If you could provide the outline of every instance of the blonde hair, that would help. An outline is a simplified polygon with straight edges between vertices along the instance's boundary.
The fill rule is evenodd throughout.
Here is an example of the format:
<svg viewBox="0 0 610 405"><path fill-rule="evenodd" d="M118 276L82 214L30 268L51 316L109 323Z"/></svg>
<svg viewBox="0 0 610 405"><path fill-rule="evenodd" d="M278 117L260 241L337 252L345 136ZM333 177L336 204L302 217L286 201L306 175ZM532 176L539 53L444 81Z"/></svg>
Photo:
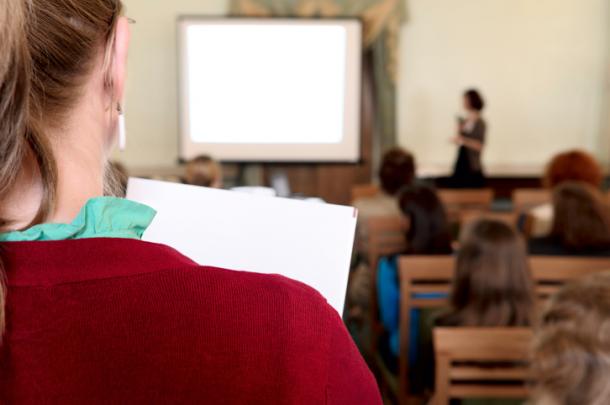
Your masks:
<svg viewBox="0 0 610 405"><path fill-rule="evenodd" d="M222 183L222 171L219 164L215 160L208 156L199 156L187 162L185 180L188 184L206 187L219 187Z"/></svg>
<svg viewBox="0 0 610 405"><path fill-rule="evenodd" d="M0 7L0 101L0 200L11 192L26 162L33 161L38 167L43 187L43 196L37 213L30 226L44 221L53 211L56 197L57 181L57 166L45 129L61 126L80 97L87 74L91 72L95 58L102 47L109 49L114 40L114 29L123 7L120 0L3 0ZM0 333L5 330L6 285L2 282L0 288ZM4 228L12 222L11 218L0 218L0 228ZM104 84L112 90L112 81L108 73ZM110 67L110 54L108 51L104 60L105 67Z"/></svg>
<svg viewBox="0 0 610 405"><path fill-rule="evenodd" d="M551 405L604 405L610 403L610 385L607 380L610 373L610 273L602 273L587 277L567 285L552 297L542 316L534 343L533 362L534 376L537 382L535 394L535 403Z"/></svg>

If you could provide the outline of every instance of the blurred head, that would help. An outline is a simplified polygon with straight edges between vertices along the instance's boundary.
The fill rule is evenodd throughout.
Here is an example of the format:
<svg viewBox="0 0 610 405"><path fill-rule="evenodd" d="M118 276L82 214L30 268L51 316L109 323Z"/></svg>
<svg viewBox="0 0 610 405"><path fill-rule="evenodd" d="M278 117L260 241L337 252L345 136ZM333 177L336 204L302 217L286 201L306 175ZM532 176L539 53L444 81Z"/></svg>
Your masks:
<svg viewBox="0 0 610 405"><path fill-rule="evenodd" d="M470 89L465 92L463 96L464 104L464 109L468 111L475 111L479 112L483 110L485 106L485 103L482 97L478 91L474 89Z"/></svg>
<svg viewBox="0 0 610 405"><path fill-rule="evenodd" d="M542 316L535 340L532 361L536 386L535 403L541 405L604 405L610 403L610 385L607 380L610 373L610 273L602 273L580 279L563 287L550 301Z"/></svg>
<svg viewBox="0 0 610 405"><path fill-rule="evenodd" d="M421 185L412 185L406 187L400 194L399 201L400 207L405 216L409 219L409 230L407 235L408 245L408 252L412 254L448 254L452 252L450 231L446 213L442 203L433 189L427 186Z"/></svg>
<svg viewBox="0 0 610 405"><path fill-rule="evenodd" d="M474 222L465 228L460 240L460 247L457 258L457 266L450 301L452 322L463 326L521 326L530 325L533 308L533 286L524 241L512 228L503 222L492 220L481 220Z"/></svg>
<svg viewBox="0 0 610 405"><path fill-rule="evenodd" d="M548 188L553 188L561 183L565 181L579 181L587 183L594 187L599 188L603 180L603 173L601 167L593 156L586 152L577 150L572 150L556 155L547 166L543 180L544 186Z"/></svg>
<svg viewBox="0 0 610 405"><path fill-rule="evenodd" d="M416 168L415 165L415 160L412 154L400 148L393 148L384 154L379 173L380 180L382 189L387 193L394 196L401 188L412 183L415 177Z"/></svg>
<svg viewBox="0 0 610 405"><path fill-rule="evenodd" d="M222 188L222 171L220 165L215 160L208 156L199 156L187 162L185 180L188 184L206 187L218 188Z"/></svg>
<svg viewBox="0 0 610 405"><path fill-rule="evenodd" d="M588 249L610 249L610 210L601 192L589 184L581 182L564 182L555 189L553 195L554 216L551 235L559 240L563 246L571 250Z"/></svg>

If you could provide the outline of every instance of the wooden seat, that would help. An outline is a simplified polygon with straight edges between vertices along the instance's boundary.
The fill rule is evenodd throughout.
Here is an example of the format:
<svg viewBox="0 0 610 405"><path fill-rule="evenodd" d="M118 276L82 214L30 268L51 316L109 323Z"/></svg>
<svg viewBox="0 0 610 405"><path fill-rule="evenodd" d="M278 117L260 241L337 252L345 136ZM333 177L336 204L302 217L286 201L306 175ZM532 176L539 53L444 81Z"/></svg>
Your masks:
<svg viewBox="0 0 610 405"><path fill-rule="evenodd" d="M351 194L351 199L352 203L360 199L365 198L369 198L377 196L380 192L379 186L372 184L362 184L360 185L356 185L352 187Z"/></svg>
<svg viewBox="0 0 610 405"><path fill-rule="evenodd" d="M494 193L492 189L439 189L438 196L445 207L450 223L461 223L461 216L463 212L490 212L494 197Z"/></svg>
<svg viewBox="0 0 610 405"><path fill-rule="evenodd" d="M455 256L401 256L399 260L400 288L401 293L400 314L400 353L399 360L400 384L399 389L401 401L404 402L409 396L408 375L409 371L408 356L410 344L409 337L410 318L412 309L432 308L440 308L447 305L455 268ZM557 256L531 256L529 260L537 296L541 301L545 300L562 286L567 281L593 273L610 270L610 258L571 257Z"/></svg>
<svg viewBox="0 0 610 405"><path fill-rule="evenodd" d="M533 334L529 328L434 328L433 335L436 370L435 381L435 394L431 403L435 405L448 405L450 399L477 398L528 398L527 384L530 380L530 372L527 364L529 351Z"/></svg>
<svg viewBox="0 0 610 405"><path fill-rule="evenodd" d="M404 216L373 217L366 220L366 230L361 251L367 252L367 258L370 268L371 277L370 288L370 294L369 317L371 324L370 337L369 341L370 353L378 353L378 344L380 337L383 332L383 328L379 316L379 310L377 294L377 270L380 257L400 254L406 251L407 247L406 237L409 227L409 222ZM393 395L398 396L398 384L396 380L385 366L380 357L375 359L377 368L381 374L382 383L392 391Z"/></svg>
<svg viewBox="0 0 610 405"><path fill-rule="evenodd" d="M552 195L550 191L546 189L525 189L515 189L512 194L513 211L518 215L526 212L535 207L546 204L551 203Z"/></svg>

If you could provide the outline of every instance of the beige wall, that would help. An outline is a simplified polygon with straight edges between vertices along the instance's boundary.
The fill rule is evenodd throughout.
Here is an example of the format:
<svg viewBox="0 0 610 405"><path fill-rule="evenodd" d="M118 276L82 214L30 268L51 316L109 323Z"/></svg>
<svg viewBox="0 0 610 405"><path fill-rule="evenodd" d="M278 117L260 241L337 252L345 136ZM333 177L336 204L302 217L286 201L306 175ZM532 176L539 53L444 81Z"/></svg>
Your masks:
<svg viewBox="0 0 610 405"><path fill-rule="evenodd" d="M587 147L606 159L610 151L608 144L610 121L608 113L610 86L609 52L610 28L610 8L608 0L407 0L410 18L403 30L399 90L399 139L401 144L413 150L424 167L449 167L456 151L447 141L454 129L454 116L459 110L459 93L467 86L479 86L489 100L489 109L486 113L490 126L490 142L484 158L489 165L527 168L540 165L555 151L574 146ZM174 165L177 157L177 72L175 22L179 14L223 15L227 10L228 0L126 0L128 15L138 21L133 30L127 101L128 149L117 156L131 167Z"/></svg>
<svg viewBox="0 0 610 405"><path fill-rule="evenodd" d="M535 170L555 152L566 148L581 147L595 152L606 161L610 152L608 144L608 48L610 19L609 2L605 0L409 0L410 21L403 29L399 99L399 136L401 144L413 150L424 169L444 167L448 168L456 153L455 147L447 142L455 130L455 116L460 110L460 95L465 87L475 86L481 89L490 103L485 113L489 125L489 144L484 157L490 170L521 171Z"/></svg>
<svg viewBox="0 0 610 405"><path fill-rule="evenodd" d="M177 82L177 56L176 19L178 15L190 14L203 15L221 15L226 13L227 0L124 0L127 8L127 15L138 22L132 27L132 40L129 63L129 73L126 106L126 114L128 137L128 146L124 152L118 152L115 156L131 167L163 166L175 164L178 155Z"/></svg>

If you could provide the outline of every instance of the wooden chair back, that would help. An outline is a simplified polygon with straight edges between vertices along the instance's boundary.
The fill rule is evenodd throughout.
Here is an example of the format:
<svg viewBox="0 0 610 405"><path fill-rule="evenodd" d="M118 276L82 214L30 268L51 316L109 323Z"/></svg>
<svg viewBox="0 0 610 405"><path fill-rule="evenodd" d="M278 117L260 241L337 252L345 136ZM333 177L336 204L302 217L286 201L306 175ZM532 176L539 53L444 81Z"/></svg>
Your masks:
<svg viewBox="0 0 610 405"><path fill-rule="evenodd" d="M486 211L490 211L494 196L494 191L491 189L486 188L482 189L438 189L438 196L448 210L455 209L461 210L465 209Z"/></svg>
<svg viewBox="0 0 610 405"><path fill-rule="evenodd" d="M407 242L406 237L409 227L409 222L407 218L402 216L392 216L390 217L375 217L369 218L366 222L365 227L364 245L361 251L367 252L367 260L370 267L371 278L370 301L371 338L370 341L371 352L374 353L377 349L378 340L383 330L379 320L379 311L377 295L377 269L380 257L400 254L406 251L407 247Z"/></svg>
<svg viewBox="0 0 610 405"><path fill-rule="evenodd" d="M399 358L400 390L400 399L409 397L408 375L409 371L408 356L410 344L409 333L412 309L433 308L441 308L447 305L455 268L455 256L401 256L399 260L399 267L401 298L400 311L400 354ZM536 295L540 301L545 301L565 283L570 280L598 272L610 270L610 258L575 257L555 256L532 256L529 258Z"/></svg>
<svg viewBox="0 0 610 405"><path fill-rule="evenodd" d="M443 255L441 256L403 256L399 258L398 267L400 283L400 319L399 324L400 334L399 375L399 396L401 403L405 403L410 395L409 382L409 366L408 362L410 342L409 335L412 309L433 308L438 308L446 306L453 278L455 263L455 257L451 255Z"/></svg>
<svg viewBox="0 0 610 405"><path fill-rule="evenodd" d="M535 285L537 297L542 300L546 299L556 292L562 285L571 280L604 271L610 271L610 258L604 257L599 258L593 257L575 257L553 256L530 256L530 266Z"/></svg>
<svg viewBox="0 0 610 405"><path fill-rule="evenodd" d="M476 398L528 398L527 385L531 379L528 365L529 351L533 335L529 328L434 328L433 335L436 368L435 377L435 394L431 403L435 405L448 405L451 399Z"/></svg>
<svg viewBox="0 0 610 405"><path fill-rule="evenodd" d="M379 186L374 184L362 184L360 185L356 185L352 187L351 192L351 201L353 202L359 199L365 198L369 198L377 196L380 192Z"/></svg>
<svg viewBox="0 0 610 405"><path fill-rule="evenodd" d="M549 190L540 188L541 189L530 189L523 188L519 189L515 189L512 194L512 198L513 210L517 215L525 213L531 209L538 206L551 203L552 199L552 194Z"/></svg>

